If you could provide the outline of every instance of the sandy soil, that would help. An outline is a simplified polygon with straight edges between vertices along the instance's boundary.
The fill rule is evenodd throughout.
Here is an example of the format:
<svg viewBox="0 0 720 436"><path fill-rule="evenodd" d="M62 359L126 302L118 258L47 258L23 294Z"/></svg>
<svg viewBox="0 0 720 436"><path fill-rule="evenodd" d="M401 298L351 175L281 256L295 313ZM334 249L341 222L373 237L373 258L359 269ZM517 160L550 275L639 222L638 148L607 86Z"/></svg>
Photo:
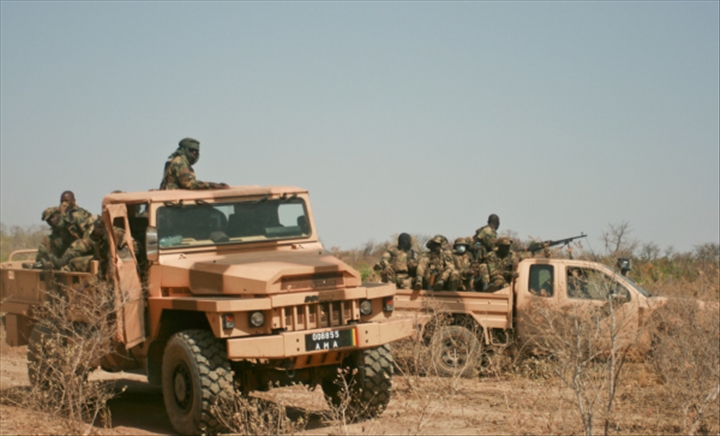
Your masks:
<svg viewBox="0 0 720 436"><path fill-rule="evenodd" d="M302 418L305 423L300 430L300 434L501 434L583 433L582 427L568 391L551 381L540 377L516 374L456 380L436 377L396 376L394 380L394 394L388 409L377 419L350 425L332 419L319 389L313 392L299 387L277 389L258 396L286 407L286 414L296 422ZM109 428L96 427L89 429L90 433L106 435L132 434L143 435L172 434L173 430L166 415L160 389L151 387L141 375L125 373L110 374L99 371L91 375L91 379L113 379L119 395L109 402L113 422ZM26 347L11 348L3 342L0 346L0 434L55 434L69 432L61 420L21 407L17 403L29 386L26 361ZM681 430L661 418L663 413L653 401L657 386L651 380L634 385L619 396L617 406L623 413L613 425L612 433L671 433ZM642 366L634 369L636 379L641 380Z"/></svg>

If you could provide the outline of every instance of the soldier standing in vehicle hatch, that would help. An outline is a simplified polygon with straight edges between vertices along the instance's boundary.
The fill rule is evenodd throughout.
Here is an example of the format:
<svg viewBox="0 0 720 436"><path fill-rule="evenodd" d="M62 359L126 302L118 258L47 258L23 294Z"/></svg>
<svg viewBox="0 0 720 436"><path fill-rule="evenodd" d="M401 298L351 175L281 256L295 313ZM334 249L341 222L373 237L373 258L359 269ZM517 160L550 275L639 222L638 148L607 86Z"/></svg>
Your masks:
<svg viewBox="0 0 720 436"><path fill-rule="evenodd" d="M423 289L441 290L449 288L448 280L454 269L452 254L446 247L447 242L447 238L441 235L436 235L426 243L426 247L431 251L422 254L417 269L416 278L412 288L416 290Z"/></svg>
<svg viewBox="0 0 720 436"><path fill-rule="evenodd" d="M411 248L411 236L406 233L401 233L398 237L398 241L397 245L389 247L382 256L381 260L374 266L375 271L380 271L382 281L386 283L391 282L396 284L397 288L402 289L411 289L412 281L416 275L416 271L419 261L419 256L417 252Z"/></svg>
<svg viewBox="0 0 720 436"><path fill-rule="evenodd" d="M230 187L224 183L204 182L196 180L192 166L199 160L199 155L200 143L196 139L190 138L184 138L179 143L179 147L174 153L169 156L164 168L163 178L160 186L160 190L183 189L197 190L204 189L226 189Z"/></svg>
<svg viewBox="0 0 720 436"><path fill-rule="evenodd" d="M488 218L487 225L484 226L476 230L476 234L472 237L474 243L472 248L475 250L475 255L478 262L483 263L487 254L493 251L494 247L494 243L497 238L497 233L500 223L499 217L495 214L491 214Z"/></svg>

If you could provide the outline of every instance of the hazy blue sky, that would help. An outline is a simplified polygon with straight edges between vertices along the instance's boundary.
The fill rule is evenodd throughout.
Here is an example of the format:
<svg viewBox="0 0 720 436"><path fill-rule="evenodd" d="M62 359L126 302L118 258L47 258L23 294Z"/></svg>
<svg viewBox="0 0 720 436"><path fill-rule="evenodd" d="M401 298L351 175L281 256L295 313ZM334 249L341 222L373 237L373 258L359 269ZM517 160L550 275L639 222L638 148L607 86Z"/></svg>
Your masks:
<svg viewBox="0 0 720 436"><path fill-rule="evenodd" d="M600 236L609 223L628 221L639 239L685 251L704 242L718 242L720 221L719 2L247 2L1 2L1 78L1 222L8 225L41 224L41 210L57 204L61 190L73 189L80 205L98 214L103 196L114 190L135 191L159 187L164 162L183 136L201 140L202 156L195 168L198 179L232 184L293 185L309 188L321 238L327 247L354 248L371 239L379 242L398 232L445 235L449 238L471 235L493 212L501 215L501 230L512 229L522 237L553 239L587 232L593 249L601 249Z"/></svg>

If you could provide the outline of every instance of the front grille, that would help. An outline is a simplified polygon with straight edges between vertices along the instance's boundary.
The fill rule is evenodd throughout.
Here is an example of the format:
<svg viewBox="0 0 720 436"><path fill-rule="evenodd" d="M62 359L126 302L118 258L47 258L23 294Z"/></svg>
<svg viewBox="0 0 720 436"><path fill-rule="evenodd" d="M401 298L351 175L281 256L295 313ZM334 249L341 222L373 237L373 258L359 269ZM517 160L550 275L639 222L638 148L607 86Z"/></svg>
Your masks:
<svg viewBox="0 0 720 436"><path fill-rule="evenodd" d="M280 325L276 327L285 329L288 331L297 331L314 329L328 327L338 327L347 325L354 319L353 314L359 313L359 300L347 300L347 301L315 303L282 308L278 309Z"/></svg>

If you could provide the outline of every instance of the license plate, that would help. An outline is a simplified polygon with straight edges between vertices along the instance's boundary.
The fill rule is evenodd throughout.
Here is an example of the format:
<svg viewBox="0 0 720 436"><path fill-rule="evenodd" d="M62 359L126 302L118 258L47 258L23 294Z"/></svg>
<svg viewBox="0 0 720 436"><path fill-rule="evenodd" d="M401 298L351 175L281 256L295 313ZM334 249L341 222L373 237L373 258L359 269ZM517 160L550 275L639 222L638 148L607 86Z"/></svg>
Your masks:
<svg viewBox="0 0 720 436"><path fill-rule="evenodd" d="M357 337L356 328L351 329L335 330L314 333L305 335L306 351L312 351L329 350L339 348L356 346L358 342Z"/></svg>

